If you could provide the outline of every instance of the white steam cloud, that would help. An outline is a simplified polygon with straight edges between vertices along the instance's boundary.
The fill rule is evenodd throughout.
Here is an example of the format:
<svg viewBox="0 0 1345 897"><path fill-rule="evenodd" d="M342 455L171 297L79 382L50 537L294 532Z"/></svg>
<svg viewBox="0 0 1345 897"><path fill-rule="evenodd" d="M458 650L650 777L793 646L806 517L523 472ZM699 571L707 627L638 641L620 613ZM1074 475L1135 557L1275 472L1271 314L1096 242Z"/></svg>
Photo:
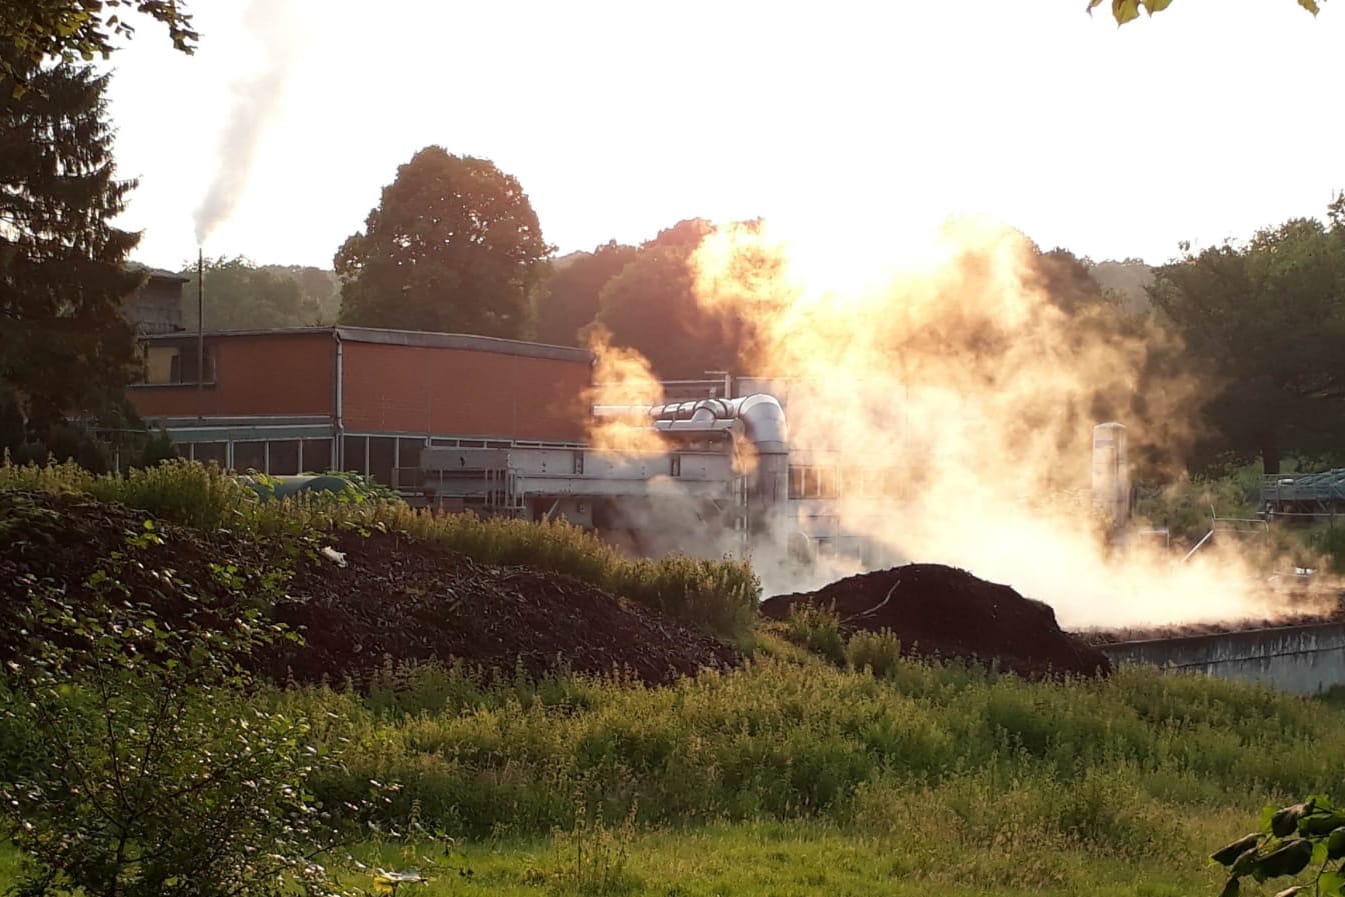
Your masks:
<svg viewBox="0 0 1345 897"><path fill-rule="evenodd" d="M257 42L262 54L260 69L235 80L231 86L233 98L228 120L221 136L216 172L202 201L194 213L195 233L198 245L203 244L217 225L229 218L247 187L261 138L279 110L285 86L296 55L298 36L302 33L289 0L251 0L243 17L247 29Z"/></svg>

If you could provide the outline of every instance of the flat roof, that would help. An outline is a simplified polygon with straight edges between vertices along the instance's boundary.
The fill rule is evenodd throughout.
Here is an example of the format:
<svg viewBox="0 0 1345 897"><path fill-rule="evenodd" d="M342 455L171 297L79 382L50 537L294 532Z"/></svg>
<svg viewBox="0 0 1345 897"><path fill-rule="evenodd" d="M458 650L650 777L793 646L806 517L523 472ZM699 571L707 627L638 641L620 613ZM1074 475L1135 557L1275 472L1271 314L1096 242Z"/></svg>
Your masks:
<svg viewBox="0 0 1345 897"><path fill-rule="evenodd" d="M591 363L591 353L586 349L476 335L399 330L334 325L254 330L205 331L203 335L213 340L236 338L278 337L302 335L329 335L344 341L416 347L457 349L585 363ZM151 342L178 342L197 339L197 332L190 330L183 330L170 333L143 335L140 340Z"/></svg>

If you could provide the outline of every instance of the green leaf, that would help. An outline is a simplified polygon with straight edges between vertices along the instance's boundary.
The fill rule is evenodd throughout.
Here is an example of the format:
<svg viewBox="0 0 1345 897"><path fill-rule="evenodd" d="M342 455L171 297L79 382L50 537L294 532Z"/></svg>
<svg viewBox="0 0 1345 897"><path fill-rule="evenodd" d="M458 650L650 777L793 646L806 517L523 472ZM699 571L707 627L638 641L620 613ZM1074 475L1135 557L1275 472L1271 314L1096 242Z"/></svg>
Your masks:
<svg viewBox="0 0 1345 897"><path fill-rule="evenodd" d="M1114 17L1119 25L1123 25L1139 16L1139 4L1140 0L1113 0L1112 4Z"/></svg>
<svg viewBox="0 0 1345 897"><path fill-rule="evenodd" d="M1319 11L1318 3L1313 0L1298 0L1300 6L1308 11L1315 16Z"/></svg>
<svg viewBox="0 0 1345 897"><path fill-rule="evenodd" d="M1162 11L1169 6L1172 0L1142 0L1144 8L1149 15Z"/></svg>
<svg viewBox="0 0 1345 897"><path fill-rule="evenodd" d="M1220 897L1238 897L1240 889L1240 883L1238 877L1230 877L1220 893Z"/></svg>
<svg viewBox="0 0 1345 897"><path fill-rule="evenodd" d="M1324 872L1318 880L1318 887L1321 894L1326 895L1340 895L1345 893L1345 875L1338 871Z"/></svg>

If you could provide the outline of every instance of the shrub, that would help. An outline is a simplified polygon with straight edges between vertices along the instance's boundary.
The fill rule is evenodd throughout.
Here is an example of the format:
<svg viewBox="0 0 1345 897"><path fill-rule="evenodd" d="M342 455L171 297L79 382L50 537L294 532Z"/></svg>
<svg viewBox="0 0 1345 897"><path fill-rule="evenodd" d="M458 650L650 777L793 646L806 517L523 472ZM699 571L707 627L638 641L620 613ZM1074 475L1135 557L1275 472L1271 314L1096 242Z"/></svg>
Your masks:
<svg viewBox="0 0 1345 897"><path fill-rule="evenodd" d="M176 446L166 430L161 429L156 433L150 436L141 449L137 466L144 468L154 467L166 461L179 459L180 455Z"/></svg>
<svg viewBox="0 0 1345 897"><path fill-rule="evenodd" d="M870 669L875 676L882 677L887 675L895 669L900 659L900 641L890 629L883 629L878 632L859 630L853 633L846 644L846 655L851 666L857 670Z"/></svg>
<svg viewBox="0 0 1345 897"><path fill-rule="evenodd" d="M79 591L32 585L27 606L14 609L25 632L60 629L63 639L23 645L0 679L4 710L0 718L0 793L10 841L24 854L25 868L18 890L23 894L77 893L139 897L220 897L242 893L269 895L333 893L324 869L314 860L338 835L306 792L306 780L330 761L309 745L310 727L301 715L270 711L255 702L237 660L268 645L280 633L262 622L258 611L213 608L176 586L179 609L168 618L138 603L119 579L141 547L161 537L151 528L127 540L127 551L111 555Z"/></svg>
<svg viewBox="0 0 1345 897"><path fill-rule="evenodd" d="M790 607L786 628L787 638L840 666L846 663L846 644L840 628L839 616L833 610L800 603Z"/></svg>

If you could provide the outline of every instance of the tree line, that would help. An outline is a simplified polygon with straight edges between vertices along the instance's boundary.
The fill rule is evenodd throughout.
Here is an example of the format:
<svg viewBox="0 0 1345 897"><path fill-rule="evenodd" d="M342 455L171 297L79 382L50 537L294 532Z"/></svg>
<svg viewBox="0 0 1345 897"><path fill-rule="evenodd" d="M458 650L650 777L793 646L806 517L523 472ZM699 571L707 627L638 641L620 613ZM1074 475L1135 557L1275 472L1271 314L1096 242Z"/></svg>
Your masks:
<svg viewBox="0 0 1345 897"><path fill-rule="evenodd" d="M414 330L461 332L584 346L593 330L606 330L614 344L639 350L663 378L701 377L708 371L748 372L743 359L752 324L707 311L696 301L689 259L716 224L702 219L684 219L636 246L610 241L587 251L556 258L521 183L489 162L430 145L402 165L361 228L334 253L334 272L295 266L258 266L243 258L215 258L205 267L208 329L249 329L332 323ZM134 335L121 313L121 303L145 278L125 265L140 236L112 226L136 182L116 178L104 93L108 78L72 61L43 62L52 50L12 39L0 47L0 333L0 448L36 456L53 446L79 457L71 418L111 430L137 425L123 388L140 374ZM1036 253L1031 274L1066 312L1090 311L1098 340L1152 329L1180 337L1181 352L1156 344L1150 354L1153 373L1187 370L1200 378L1205 390L1190 414L1201 435L1188 461L1202 470L1258 458L1272 474L1286 456L1332 460L1345 442L1340 409L1345 392L1345 200L1336 200L1323 221L1299 218L1234 242L1181 256L1153 271L1140 300L1121 301L1093 275L1102 270L1062 249ZM184 264L184 325L195 327L195 264ZM81 54L109 27L86 9L82 21L93 30L68 45ZM139 4L155 18L156 4Z"/></svg>

